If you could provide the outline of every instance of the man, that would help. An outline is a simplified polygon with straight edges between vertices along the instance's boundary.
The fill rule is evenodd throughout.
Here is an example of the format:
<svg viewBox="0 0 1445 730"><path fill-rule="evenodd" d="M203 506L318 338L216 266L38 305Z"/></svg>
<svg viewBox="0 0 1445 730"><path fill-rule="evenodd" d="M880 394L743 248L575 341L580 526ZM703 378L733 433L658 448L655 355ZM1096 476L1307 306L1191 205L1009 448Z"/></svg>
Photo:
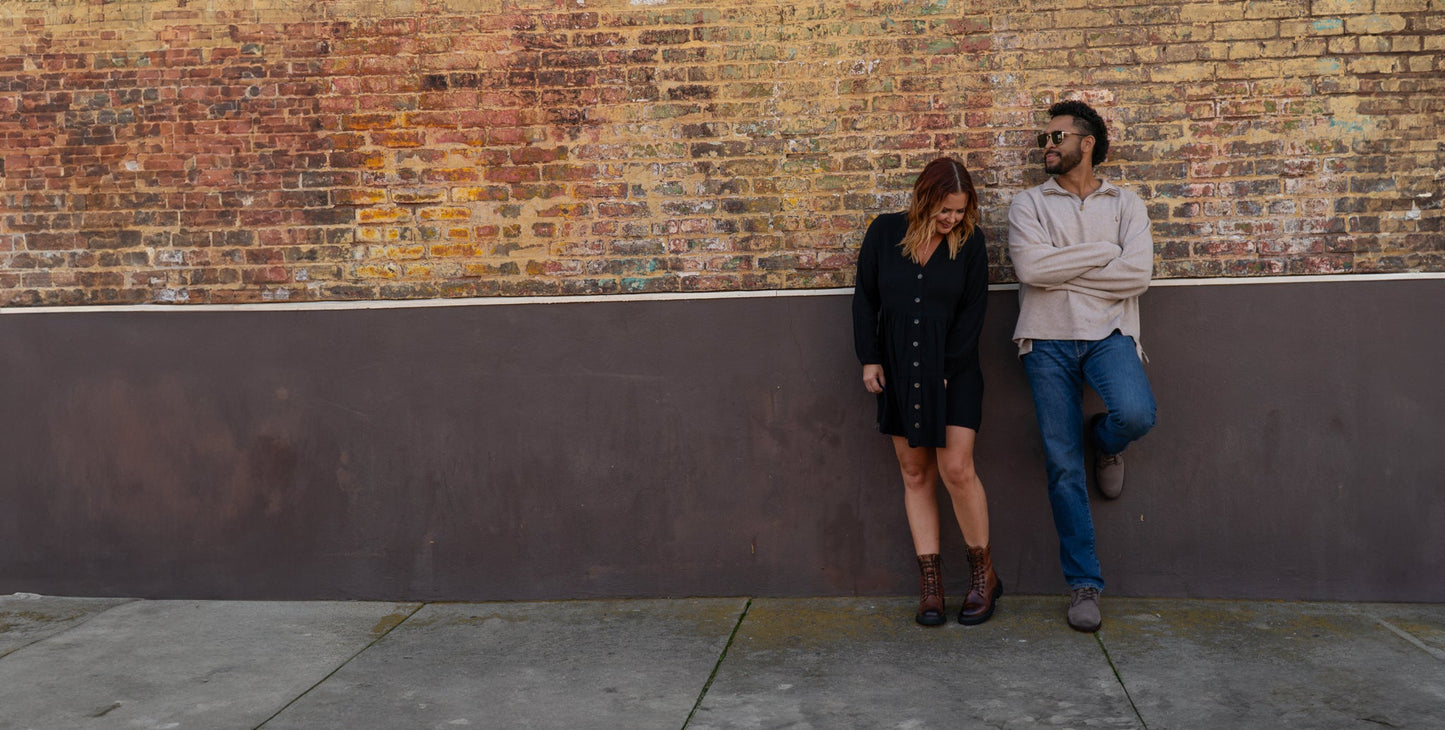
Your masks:
<svg viewBox="0 0 1445 730"><path fill-rule="evenodd" d="M1150 430L1155 421L1155 402L1142 365L1138 297L1148 288L1152 274L1153 246L1146 210L1138 195L1094 176L1094 167L1104 161L1109 145L1105 123L1093 109L1080 101L1064 101L1049 108L1050 123L1038 139L1050 181L1016 195L1009 211L1009 250L1020 285L1020 313L1014 335L1031 387L1046 460L1049 496L1059 541L1062 570L1071 590L1068 624L1079 631L1096 632L1102 621L1097 597L1104 587L1089 504L1085 451L1094 452L1096 486L1105 498L1118 498L1125 480L1121 451ZM1086 383L1099 394L1107 411L1083 420L1082 387Z"/></svg>

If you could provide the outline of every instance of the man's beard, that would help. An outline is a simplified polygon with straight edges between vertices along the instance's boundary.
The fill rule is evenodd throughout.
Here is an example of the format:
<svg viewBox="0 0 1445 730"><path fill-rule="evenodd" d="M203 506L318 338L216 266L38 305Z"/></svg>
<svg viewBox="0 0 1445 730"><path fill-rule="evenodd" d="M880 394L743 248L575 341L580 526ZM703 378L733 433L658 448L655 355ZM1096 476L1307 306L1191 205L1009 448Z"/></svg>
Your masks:
<svg viewBox="0 0 1445 730"><path fill-rule="evenodd" d="M1059 175L1066 174L1077 166L1082 161L1082 151L1075 152L1071 155L1063 151L1056 151L1058 156L1055 163L1051 165L1046 158L1044 164L1045 173L1052 175Z"/></svg>

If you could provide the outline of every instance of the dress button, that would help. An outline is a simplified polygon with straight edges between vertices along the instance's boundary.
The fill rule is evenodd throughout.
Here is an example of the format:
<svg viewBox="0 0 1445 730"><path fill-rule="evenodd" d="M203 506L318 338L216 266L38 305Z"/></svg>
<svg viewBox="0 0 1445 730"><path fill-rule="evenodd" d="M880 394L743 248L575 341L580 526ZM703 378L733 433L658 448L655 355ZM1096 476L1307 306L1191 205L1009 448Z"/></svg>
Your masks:
<svg viewBox="0 0 1445 730"><path fill-rule="evenodd" d="M920 388L920 383L914 383L914 387L916 388Z"/></svg>
<svg viewBox="0 0 1445 730"><path fill-rule="evenodd" d="M912 363L913 367L919 367L920 365L920 363L916 361Z"/></svg>
<svg viewBox="0 0 1445 730"><path fill-rule="evenodd" d="M921 410L921 405L919 404L915 404L914 407L915 410Z"/></svg>
<svg viewBox="0 0 1445 730"><path fill-rule="evenodd" d="M918 341L913 341L911 346L918 347L919 344Z"/></svg>
<svg viewBox="0 0 1445 730"><path fill-rule="evenodd" d="M921 423L915 422L914 425L915 428L917 428L921 427Z"/></svg>
<svg viewBox="0 0 1445 730"><path fill-rule="evenodd" d="M920 323L920 320L915 318L913 321L913 325L914 323L915 325Z"/></svg>
<svg viewBox="0 0 1445 730"><path fill-rule="evenodd" d="M917 303L921 302L921 298L915 298L914 300L916 304Z"/></svg>
<svg viewBox="0 0 1445 730"><path fill-rule="evenodd" d="M917 277L919 280L923 279L923 273L922 275L921 273L917 275Z"/></svg>

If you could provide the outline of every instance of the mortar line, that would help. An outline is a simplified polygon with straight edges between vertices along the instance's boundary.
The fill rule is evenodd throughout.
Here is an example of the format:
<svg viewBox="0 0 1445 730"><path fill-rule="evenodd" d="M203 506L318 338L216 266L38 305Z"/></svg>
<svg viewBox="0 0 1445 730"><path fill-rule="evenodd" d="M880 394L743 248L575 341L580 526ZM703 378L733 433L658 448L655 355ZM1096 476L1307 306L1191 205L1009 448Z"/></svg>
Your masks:
<svg viewBox="0 0 1445 730"><path fill-rule="evenodd" d="M319 680L292 699L270 716L253 728L253 730L259 730L283 713L302 698L332 677L343 668L347 666L361 654L369 649L399 627L404 624L428 603L422 602L414 609L399 621L347 658Z"/></svg>
<svg viewBox="0 0 1445 730"><path fill-rule="evenodd" d="M728 653L750 609L753 599L749 598L738 618L714 666L701 690L697 699L682 726L682 730L686 730L700 707L715 680Z"/></svg>
<svg viewBox="0 0 1445 730"><path fill-rule="evenodd" d="M1118 683L1123 691L1136 717L1145 730L1148 730L1148 725L1137 707L1127 686L1124 682L1100 634L1096 631L1094 637Z"/></svg>

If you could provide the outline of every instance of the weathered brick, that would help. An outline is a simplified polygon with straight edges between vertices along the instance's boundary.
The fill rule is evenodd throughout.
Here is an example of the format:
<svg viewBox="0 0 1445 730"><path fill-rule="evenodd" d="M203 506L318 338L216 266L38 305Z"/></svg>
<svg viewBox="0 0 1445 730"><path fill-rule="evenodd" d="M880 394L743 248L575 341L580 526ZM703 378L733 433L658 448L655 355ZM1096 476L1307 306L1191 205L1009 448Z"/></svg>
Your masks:
<svg viewBox="0 0 1445 730"><path fill-rule="evenodd" d="M1385 15L1376 14L1372 15L1345 17L1345 32L1356 34L1385 34L1398 32L1404 30L1408 24L1406 18L1400 15Z"/></svg>
<svg viewBox="0 0 1445 730"><path fill-rule="evenodd" d="M1331 252L1368 266L1445 267L1442 258L1419 254L1442 224L1434 210L1407 219L1398 205L1439 188L1427 171L1443 166L1436 122L1444 25L1421 0L1253 0L1096 6L1084 0L1059 0L1024 13L1005 6L897 5L887 26L862 7L800 6L779 14L730 0L713 9L648 7L598 11L525 4L502 14L489 5L454 17L380 4L344 23L321 21L294 7L261 24L186 7L185 23L129 21L129 39L155 33L150 47L89 34L93 26L48 24L48 53L0 59L9 95L0 94L0 136L0 219L12 234L0 234L0 294L7 301L272 301L285 297L431 296L846 285L857 240L872 213L904 206L914 171L939 153L963 154L983 185L986 231L1004 241L1003 216L1012 193L1041 179L1031 137L1054 93L1033 88L1037 79L1068 77L1114 124L1113 162L1102 170L1146 194L1161 244L1159 271L1171 275L1292 272L1342 266L1314 244L1346 232L1346 218L1329 210L1341 195L1359 201L1351 240L1374 242ZM1230 245L1229 236L1270 236L1279 246L1251 251ZM37 29L15 28L13 47L34 48ZM995 278L1012 275L997 245L990 255ZM526 267L485 263L495 256L520 256Z"/></svg>

